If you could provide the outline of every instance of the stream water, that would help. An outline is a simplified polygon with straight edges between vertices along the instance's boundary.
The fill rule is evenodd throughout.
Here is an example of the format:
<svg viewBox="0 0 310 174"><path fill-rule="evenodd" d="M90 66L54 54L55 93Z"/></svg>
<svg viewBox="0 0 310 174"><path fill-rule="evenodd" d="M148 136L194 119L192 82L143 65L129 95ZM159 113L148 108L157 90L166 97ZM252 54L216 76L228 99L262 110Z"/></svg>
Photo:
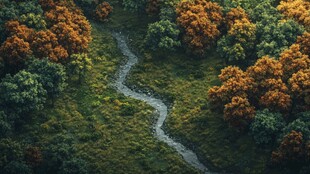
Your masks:
<svg viewBox="0 0 310 174"><path fill-rule="evenodd" d="M124 83L129 72L132 67L138 62L138 58L129 48L127 44L124 36L119 33L113 33L113 37L117 40L118 46L121 51L128 59L127 63L120 67L119 73L117 79L115 83L115 87L122 93L127 96L143 101L155 108L159 112L159 116L157 121L154 127L155 131L155 135L159 140L164 142L175 149L183 158L187 163L203 172L207 174L211 173L199 160L194 152L190 150L180 143L175 141L164 132L162 128L163 124L167 117L168 113L168 108L161 99L155 98L150 95L134 91L126 86Z"/></svg>

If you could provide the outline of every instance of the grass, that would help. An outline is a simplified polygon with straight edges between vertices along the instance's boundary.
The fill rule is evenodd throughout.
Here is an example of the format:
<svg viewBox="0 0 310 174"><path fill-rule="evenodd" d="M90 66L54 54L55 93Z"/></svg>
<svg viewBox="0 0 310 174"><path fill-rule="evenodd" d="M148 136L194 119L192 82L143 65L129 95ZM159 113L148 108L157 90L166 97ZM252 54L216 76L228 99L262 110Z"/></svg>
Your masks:
<svg viewBox="0 0 310 174"><path fill-rule="evenodd" d="M208 105L207 92L209 88L219 83L217 77L223 64L221 60L215 54L211 54L208 58L199 60L193 59L181 52L166 54L160 54L151 52L144 52L144 57L139 64L132 72L128 83L143 89L150 90L162 96L170 99L171 103L170 114L166 123L166 129L173 137L177 137L188 146L195 150L206 165L216 170L240 173L262 173L266 172L266 165L270 157L270 151L258 148L249 135L239 133L232 129L223 121L222 114L211 111Z"/></svg>
<svg viewBox="0 0 310 174"><path fill-rule="evenodd" d="M93 69L87 75L84 83L80 84L75 80L71 81L68 87L61 97L56 100L54 108L48 106L41 112L36 114L32 121L23 127L16 138L35 145L41 147L44 151L48 151L49 144L53 143L57 137L68 137L72 145L76 150L74 156L83 159L87 162L90 173L155 173L198 173L197 171L184 162L180 155L164 143L158 141L153 135L151 126L156 116L153 109L144 103L124 96L111 87L112 80L119 66L124 59L117 47L116 43L106 25L92 23L93 29L92 31L93 41L90 47L90 55L95 61Z"/></svg>

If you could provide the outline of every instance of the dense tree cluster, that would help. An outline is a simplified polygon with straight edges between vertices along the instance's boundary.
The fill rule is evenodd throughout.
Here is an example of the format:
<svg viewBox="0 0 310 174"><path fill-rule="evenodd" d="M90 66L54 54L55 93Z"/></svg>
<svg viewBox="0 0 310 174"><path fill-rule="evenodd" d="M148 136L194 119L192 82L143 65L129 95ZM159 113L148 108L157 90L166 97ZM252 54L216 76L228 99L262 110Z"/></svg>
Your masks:
<svg viewBox="0 0 310 174"><path fill-rule="evenodd" d="M28 143L21 144L10 139L12 134L27 122L35 117L35 113L43 109L49 103L54 104L54 102L66 88L67 75L73 63L76 69L72 73L81 76L85 74L91 64L91 60L86 54L88 46L91 40L91 26L82 12L71 0L65 1L60 0L20 1L16 1L0 0L0 54L1 68L0 91L0 173L15 174L46 173L50 172L55 173L87 173L86 163L82 160L77 158L69 158L64 161L63 165L57 166L57 170L51 171L44 167L50 161L46 159L48 150Z"/></svg>
<svg viewBox="0 0 310 174"><path fill-rule="evenodd" d="M208 91L209 100L214 108L224 108L224 120L228 122L231 126L243 131L245 131L249 126L251 134L257 144L263 145L276 143L278 138L281 143L279 149L273 152L272 159L275 164L291 164L294 160L300 162L301 166L308 165L309 162L306 156L308 146L307 142L310 138L310 118L308 113L310 104L310 70L310 60L309 56L303 53L299 44L293 44L290 48L283 51L280 55L279 60L265 56L258 60L254 65L249 67L244 71L237 67L233 66L229 66L223 69L219 77L222 82L222 86L215 86Z"/></svg>
<svg viewBox="0 0 310 174"><path fill-rule="evenodd" d="M176 10L177 14L177 21L180 26L184 29L184 33L183 38L184 41L192 51L194 53L198 55L202 55L206 54L207 49L211 47L219 37L221 33L219 28L223 21L223 16L222 7L217 4L210 1L198 0L193 1L183 1L178 5Z"/></svg>

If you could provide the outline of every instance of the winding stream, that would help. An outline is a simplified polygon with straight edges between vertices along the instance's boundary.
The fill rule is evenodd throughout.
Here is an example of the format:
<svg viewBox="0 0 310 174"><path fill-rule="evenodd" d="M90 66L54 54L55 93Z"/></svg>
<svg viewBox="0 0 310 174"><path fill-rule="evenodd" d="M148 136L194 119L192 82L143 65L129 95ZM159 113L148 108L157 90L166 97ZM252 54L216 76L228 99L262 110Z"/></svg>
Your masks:
<svg viewBox="0 0 310 174"><path fill-rule="evenodd" d="M118 46L121 51L128 59L127 63L125 65L121 66L119 72L118 77L115 83L115 87L122 93L127 96L143 101L155 108L159 113L159 117L154 127L155 131L155 135L159 140L164 142L175 149L183 158L187 163L205 173L211 173L198 159L196 154L192 151L188 149L180 143L176 142L165 133L162 128L164 122L167 117L168 111L167 107L162 100L158 99L146 94L136 92L127 87L124 83L129 72L132 67L138 62L138 58L129 48L123 35L119 33L113 33L113 37L117 40Z"/></svg>

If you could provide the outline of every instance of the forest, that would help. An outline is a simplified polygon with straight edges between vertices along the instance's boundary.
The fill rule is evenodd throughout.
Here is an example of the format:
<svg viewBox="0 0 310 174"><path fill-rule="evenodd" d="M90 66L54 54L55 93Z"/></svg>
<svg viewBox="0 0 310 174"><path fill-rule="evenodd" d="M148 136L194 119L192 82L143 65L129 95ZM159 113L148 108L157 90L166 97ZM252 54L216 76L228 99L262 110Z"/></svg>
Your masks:
<svg viewBox="0 0 310 174"><path fill-rule="evenodd" d="M310 174L310 0L87 0L0 0L0 174L138 174L142 173L161 174L231 173L242 174Z"/></svg>

